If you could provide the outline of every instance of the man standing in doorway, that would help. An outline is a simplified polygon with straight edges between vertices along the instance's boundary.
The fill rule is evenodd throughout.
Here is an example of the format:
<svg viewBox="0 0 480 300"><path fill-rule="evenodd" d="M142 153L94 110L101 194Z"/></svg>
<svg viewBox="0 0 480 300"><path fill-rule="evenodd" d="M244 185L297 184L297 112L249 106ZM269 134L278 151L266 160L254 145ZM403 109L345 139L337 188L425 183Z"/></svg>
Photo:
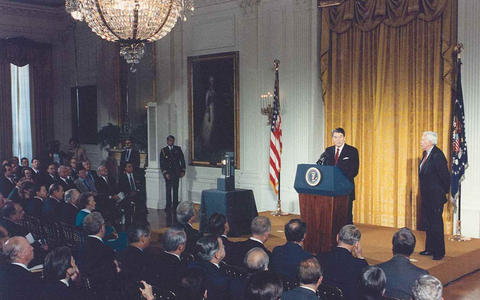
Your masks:
<svg viewBox="0 0 480 300"><path fill-rule="evenodd" d="M337 166L354 186L353 190L349 196L348 209L347 224L353 224L353 216L352 212L353 202L355 199L355 188L354 177L357 176L359 168L359 156L358 151L356 148L345 143L345 132L343 128L337 128L332 131L332 138L334 145L327 148L322 156L319 160L325 159L322 163L325 165Z"/></svg>
<svg viewBox="0 0 480 300"><path fill-rule="evenodd" d="M445 255L444 226L442 217L444 204L447 200L446 195L450 189L450 175L445 156L441 150L436 146L438 138L437 132L425 131L422 136L421 145L423 152L422 159L419 166L419 184L422 201L422 218L426 234L425 250L419 253L422 255L432 255L434 260L441 260Z"/></svg>
<svg viewBox="0 0 480 300"><path fill-rule="evenodd" d="M167 146L162 149L160 155L160 167L164 176L166 184L166 212L170 211L172 208L172 191L173 193L173 211L175 211L178 204L178 197L179 179L185 175L186 166L183 153L181 147L174 145L175 140L174 136L170 135L167 138Z"/></svg>

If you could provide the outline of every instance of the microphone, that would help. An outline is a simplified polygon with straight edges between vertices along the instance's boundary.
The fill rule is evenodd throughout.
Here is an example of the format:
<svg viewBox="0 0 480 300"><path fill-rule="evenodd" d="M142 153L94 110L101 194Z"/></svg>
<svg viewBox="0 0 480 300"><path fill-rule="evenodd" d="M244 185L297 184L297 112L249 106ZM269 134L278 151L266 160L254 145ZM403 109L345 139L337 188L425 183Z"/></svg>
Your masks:
<svg viewBox="0 0 480 300"><path fill-rule="evenodd" d="M322 152L322 154L316 163L316 164L321 165L326 165L327 161L327 156L325 151L323 154Z"/></svg>

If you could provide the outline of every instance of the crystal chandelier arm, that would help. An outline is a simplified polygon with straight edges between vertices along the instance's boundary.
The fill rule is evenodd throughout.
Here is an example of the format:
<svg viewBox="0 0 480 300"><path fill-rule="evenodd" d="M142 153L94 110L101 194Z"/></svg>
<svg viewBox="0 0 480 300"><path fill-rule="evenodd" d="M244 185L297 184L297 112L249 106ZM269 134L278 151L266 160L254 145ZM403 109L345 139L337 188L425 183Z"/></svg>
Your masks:
<svg viewBox="0 0 480 300"><path fill-rule="evenodd" d="M137 39L138 28L139 10L139 0L135 0L135 4L133 14L133 23L132 25L133 29L133 33L132 37L134 41L135 40Z"/></svg>
<svg viewBox="0 0 480 300"><path fill-rule="evenodd" d="M115 31L109 26L104 17L104 15L99 3L99 0L95 0L95 4L96 4L97 11L104 25L110 32L112 34L118 39L116 40L122 40L121 37L119 37Z"/></svg>
<svg viewBox="0 0 480 300"><path fill-rule="evenodd" d="M166 22L167 22L172 11L173 3L175 1L170 1L170 6L168 12L165 17L163 21L156 32L152 35L152 37L156 36L163 28Z"/></svg>

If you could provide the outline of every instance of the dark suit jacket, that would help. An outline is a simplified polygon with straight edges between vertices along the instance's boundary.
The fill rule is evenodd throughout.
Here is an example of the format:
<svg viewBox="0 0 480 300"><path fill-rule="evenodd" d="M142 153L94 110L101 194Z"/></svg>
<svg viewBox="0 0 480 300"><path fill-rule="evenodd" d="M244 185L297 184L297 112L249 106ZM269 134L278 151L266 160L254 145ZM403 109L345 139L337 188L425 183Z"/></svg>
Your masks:
<svg viewBox="0 0 480 300"><path fill-rule="evenodd" d="M225 236L221 235L220 237L222 240L225 250L225 259L224 257L223 261L229 264L231 263L231 258L233 255L232 251L235 246L236 243L232 241L228 240L229 239Z"/></svg>
<svg viewBox="0 0 480 300"><path fill-rule="evenodd" d="M369 265L364 259L360 259L353 257L351 253L346 249L340 247L336 247L330 252L321 254L317 257L322 267L324 277L323 282L329 285L335 286L341 289L346 300L355 299L357 292L357 284L363 268Z"/></svg>
<svg viewBox="0 0 480 300"><path fill-rule="evenodd" d="M65 203L62 207L61 216L60 221L70 225L75 226L76 217L80 209L70 203Z"/></svg>
<svg viewBox="0 0 480 300"><path fill-rule="evenodd" d="M112 196L116 194L117 194L117 188L114 179L107 177L108 184L101 176L96 177L95 185L97 190L98 196L103 196L108 198L108 196Z"/></svg>
<svg viewBox="0 0 480 300"><path fill-rule="evenodd" d="M222 270L218 268L213 264L209 262L194 262L189 265L189 269L199 269L205 275L207 291L209 300L227 300L231 298L229 294L230 286L230 278L225 275Z"/></svg>
<svg viewBox="0 0 480 300"><path fill-rule="evenodd" d="M152 277L148 274L150 270L149 266L153 261L140 249L130 245L120 253L119 258L120 263L121 261L122 270L128 279L136 281L143 280L148 281Z"/></svg>
<svg viewBox="0 0 480 300"><path fill-rule="evenodd" d="M39 218L43 217L42 216L42 214L43 200L39 198L35 197L28 199L26 203L25 212L29 215Z"/></svg>
<svg viewBox="0 0 480 300"><path fill-rule="evenodd" d="M132 148L131 151L129 159L127 161L127 149L124 149L122 153L121 152L120 167L123 169L127 162L133 163L132 164L134 168L139 168L140 164L140 154L138 150Z"/></svg>
<svg viewBox="0 0 480 300"><path fill-rule="evenodd" d="M58 178L56 174L53 178L47 173L42 173L41 175L40 182L41 184L46 186L47 192L49 189L50 185L56 182Z"/></svg>
<svg viewBox="0 0 480 300"><path fill-rule="evenodd" d="M301 287L297 287L289 291L284 292L281 297L281 300L317 300L319 299L316 294L316 293L310 290Z"/></svg>
<svg viewBox="0 0 480 300"><path fill-rule="evenodd" d="M354 177L356 177L358 173L359 167L359 158L358 151L355 147L345 144L341 152L337 161L337 166L343 173L347 178L350 181L354 184L354 188L350 195L350 200L355 200L355 190ZM335 158L336 146L331 146L325 149L325 154L327 158L325 165L335 165Z"/></svg>
<svg viewBox="0 0 480 300"><path fill-rule="evenodd" d="M68 287L63 283L59 281L47 281L42 284L42 290L40 294L40 300L62 300L66 299L71 300L78 300L85 299L78 290L72 287Z"/></svg>
<svg viewBox="0 0 480 300"><path fill-rule="evenodd" d="M5 264L0 267L0 299L16 300L16 299L20 300L37 299L41 288L41 283L40 279L30 272L26 270L22 267L17 265L11 264Z"/></svg>
<svg viewBox="0 0 480 300"><path fill-rule="evenodd" d="M0 179L0 191L5 198L7 198L12 190L15 188L15 184L13 183L4 176L1 176Z"/></svg>
<svg viewBox="0 0 480 300"><path fill-rule="evenodd" d="M306 259L314 257L313 255L304 250L303 250L301 246L292 242L288 242L284 245L275 247L272 253L272 260L271 264L272 270L283 278L294 282L297 278L297 270L300 262Z"/></svg>
<svg viewBox="0 0 480 300"><path fill-rule="evenodd" d="M17 236L21 236L25 237L29 232L24 228L20 225L13 222L6 218L3 218L3 216L0 220L0 225L2 226L8 231L9 237Z"/></svg>
<svg viewBox="0 0 480 300"><path fill-rule="evenodd" d="M447 161L442 151L435 146L432 149L430 154L419 172L419 185L422 198L422 204L428 207L436 208L442 206L447 200L445 195L449 192L451 179L447 164Z"/></svg>
<svg viewBox="0 0 480 300"><path fill-rule="evenodd" d="M188 224L182 225L185 231L187 239L186 250L185 248L184 254L192 254L194 250L196 242L201 236L201 235L198 230L194 229L191 225L187 223Z"/></svg>
<svg viewBox="0 0 480 300"><path fill-rule="evenodd" d="M168 174L172 177L179 177L181 172L185 172L186 166L184 156L181 147L174 145L171 151L168 146L163 148L160 153L160 167L162 171L163 175Z"/></svg>
<svg viewBox="0 0 480 300"><path fill-rule="evenodd" d="M184 263L175 256L166 252L162 251L159 255L154 257L154 281L155 285L162 288L167 290L174 291L177 289L180 274L185 267Z"/></svg>
<svg viewBox="0 0 480 300"><path fill-rule="evenodd" d="M51 197L48 197L43 204L42 211L42 218L46 221L51 222L55 222L60 221L60 218L64 203L63 200L57 200Z"/></svg>
<svg viewBox="0 0 480 300"><path fill-rule="evenodd" d="M245 256L250 249L257 247L262 248L268 255L270 259L270 262L272 262L272 253L261 243L257 241L253 240L249 238L247 240L235 243L232 249L232 251L231 264L236 266L245 267L244 264L244 260Z"/></svg>
<svg viewBox="0 0 480 300"><path fill-rule="evenodd" d="M73 188L77 188L73 181L72 180L67 178L66 181L66 182L59 177L57 177L56 182L57 183L61 185L62 185L64 191L66 191Z"/></svg>
<svg viewBox="0 0 480 300"><path fill-rule="evenodd" d="M390 260L378 265L385 273L387 281L385 289L386 289L385 296L401 299L405 299L409 300L413 298L412 289L414 283L420 276L428 274L427 271L417 267L410 262L409 258L401 255L396 255Z"/></svg>
<svg viewBox="0 0 480 300"><path fill-rule="evenodd" d="M119 185L118 189L125 194L126 197L127 195L127 194L133 191L131 188L130 183L128 177L126 173L122 173L119 177ZM135 183L135 186L138 192L140 190L142 186L140 185L142 184L139 178L139 176L133 173L132 172Z"/></svg>

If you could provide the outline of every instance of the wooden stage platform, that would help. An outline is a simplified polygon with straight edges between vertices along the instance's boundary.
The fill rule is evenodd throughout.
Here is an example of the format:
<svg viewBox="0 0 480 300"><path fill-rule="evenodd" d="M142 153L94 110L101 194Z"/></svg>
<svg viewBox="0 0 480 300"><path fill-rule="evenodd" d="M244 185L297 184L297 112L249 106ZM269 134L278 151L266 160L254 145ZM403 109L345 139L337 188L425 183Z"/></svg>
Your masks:
<svg viewBox="0 0 480 300"><path fill-rule="evenodd" d="M469 241L458 242L450 241L446 235L446 255L444 259L440 261L433 261L431 256L422 256L417 253L423 250L425 239L425 232L419 231L414 231L417 242L415 251L411 258L413 263L418 266L429 271L429 273L440 279L444 285L474 271L480 269L480 239L473 239ZM369 264L372 265L389 260L392 256L392 237L397 229L388 227L377 226L362 224L355 224L360 230L362 234L361 242L364 256ZM270 239L266 243L267 248L271 250L276 246L286 243L284 233L284 226L291 218L299 218L299 215L278 216L280 217L271 216L269 212L263 212L259 214L269 217L272 223L272 227ZM152 224L152 230L153 240L158 240L165 228L157 226L162 224ZM247 238L247 236L238 238L232 238L233 241L238 241ZM198 229L198 222L196 226Z"/></svg>

